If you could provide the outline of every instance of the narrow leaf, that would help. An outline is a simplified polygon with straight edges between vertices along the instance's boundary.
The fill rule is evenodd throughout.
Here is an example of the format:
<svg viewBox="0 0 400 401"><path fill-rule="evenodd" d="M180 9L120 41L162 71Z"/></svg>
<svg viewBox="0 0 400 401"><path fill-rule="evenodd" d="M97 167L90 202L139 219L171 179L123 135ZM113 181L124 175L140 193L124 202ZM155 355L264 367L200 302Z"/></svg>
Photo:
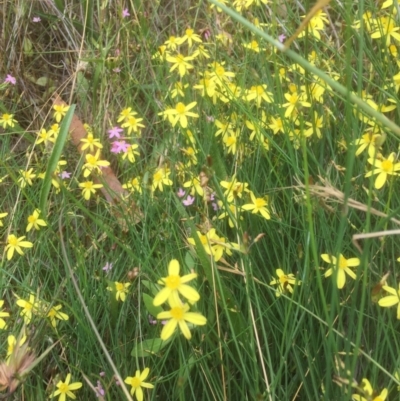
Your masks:
<svg viewBox="0 0 400 401"><path fill-rule="evenodd" d="M63 119L61 125L59 134L56 141L51 155L49 159L40 194L40 201L39 205L43 217L47 215L47 209L48 197L50 190L52 178L55 171L57 167L59 161L66 141L73 116L74 115L75 105L71 105L69 109Z"/></svg>

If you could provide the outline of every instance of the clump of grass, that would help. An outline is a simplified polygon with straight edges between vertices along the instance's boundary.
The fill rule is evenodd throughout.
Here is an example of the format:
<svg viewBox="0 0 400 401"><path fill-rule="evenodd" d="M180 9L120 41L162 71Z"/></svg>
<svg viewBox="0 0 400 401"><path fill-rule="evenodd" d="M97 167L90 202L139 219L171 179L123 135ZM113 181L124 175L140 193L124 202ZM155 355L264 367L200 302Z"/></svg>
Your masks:
<svg viewBox="0 0 400 401"><path fill-rule="evenodd" d="M0 337L8 351L0 357L23 355L0 365L2 390L30 399L81 397L87 399L195 399L341 399L345 400L396 399L399 381L398 342L399 294L396 268L400 255L395 235L398 223L398 97L399 82L397 6L392 2L345 4L321 2L305 10L291 1L241 0L193 4L189 2L122 4L64 1L13 4L5 1L2 11L3 30L9 39L1 44L7 56L1 60L0 161L1 300Z"/></svg>

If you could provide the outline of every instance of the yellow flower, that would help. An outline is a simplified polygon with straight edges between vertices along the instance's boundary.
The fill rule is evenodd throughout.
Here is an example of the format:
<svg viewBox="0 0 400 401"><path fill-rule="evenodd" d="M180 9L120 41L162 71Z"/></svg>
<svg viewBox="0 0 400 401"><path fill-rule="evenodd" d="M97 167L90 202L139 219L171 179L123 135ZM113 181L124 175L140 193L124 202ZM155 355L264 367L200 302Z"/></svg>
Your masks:
<svg viewBox="0 0 400 401"><path fill-rule="evenodd" d="M391 42L391 36L398 41L400 41L400 34L397 32L400 28L396 24L395 20L389 16L381 16L377 21L377 27L375 31L371 34L371 38L376 39L374 38L379 38L386 37L386 46L390 47L389 46Z"/></svg>
<svg viewBox="0 0 400 401"><path fill-rule="evenodd" d="M270 283L270 285L278 285L278 287L275 294L278 298L282 293L288 291L293 294L293 289L292 285L300 285L301 281L296 279L294 275L290 273L291 274L285 274L283 270L281 269L276 269L276 274L278 278L279 279L273 279Z"/></svg>
<svg viewBox="0 0 400 401"><path fill-rule="evenodd" d="M126 283L114 282L115 288L116 301L121 300L123 303L126 299L126 294L128 293L128 289L131 284L132 283ZM111 287L108 287L106 288L110 291L114 291L115 290Z"/></svg>
<svg viewBox="0 0 400 401"><path fill-rule="evenodd" d="M8 317L11 315L7 312L0 311L0 329L5 329L6 327L6 323L4 319L2 318L6 317ZM0 308L2 308L4 304L4 300L0 300Z"/></svg>
<svg viewBox="0 0 400 401"><path fill-rule="evenodd" d="M318 138L322 138L321 128L323 128L323 116L319 117L317 112L314 112L314 121L312 122L305 122L305 125L309 127L309 128L305 130L303 136L307 137L311 136L314 132L316 134Z"/></svg>
<svg viewBox="0 0 400 401"><path fill-rule="evenodd" d="M267 89L267 85L263 84L265 85L261 85L253 86L247 92L245 98L248 102L249 101L255 100L257 107L260 107L263 100L268 103L271 103L273 100L272 96L273 96L271 92L267 92L266 89Z"/></svg>
<svg viewBox="0 0 400 401"><path fill-rule="evenodd" d="M268 209L268 202L266 199L262 198L256 198L253 192L250 191L250 195L252 203L246 204L242 206L242 209L245 210L252 211L253 214L260 213L265 219L269 220L271 217L270 218L270 213Z"/></svg>
<svg viewBox="0 0 400 401"><path fill-rule="evenodd" d="M395 154L393 151L386 160L384 157L381 161L375 158L368 158L368 162L373 165L373 170L369 171L364 177L369 177L373 175L378 174L374 185L376 189L382 188L386 181L389 175L399 175L395 172L400 170L400 163L394 163L395 158Z"/></svg>
<svg viewBox="0 0 400 401"><path fill-rule="evenodd" d="M141 155L140 154L136 149L140 146L136 144L132 144L128 147L127 151L122 154L122 159L124 160L127 158L131 163L135 163L136 159L135 156Z"/></svg>
<svg viewBox="0 0 400 401"><path fill-rule="evenodd" d="M176 50L177 46L181 44L181 40L178 38L174 36L170 36L168 40L164 42L164 46L165 45L167 50L174 51Z"/></svg>
<svg viewBox="0 0 400 401"><path fill-rule="evenodd" d="M93 171L97 171L100 175L101 173L100 167L106 167L110 165L109 161L104 160L100 160L100 150L97 150L96 154L95 155L91 154L88 154L84 157L86 158L86 162L83 167L84 171L83 175L85 178L89 176Z"/></svg>
<svg viewBox="0 0 400 401"><path fill-rule="evenodd" d="M194 33L194 30L190 28L188 28L187 30L186 28L185 35L181 38L180 39L180 44L183 44L186 40L188 43L189 48L192 47L193 43L193 41L195 42L202 43L202 41L199 35Z"/></svg>
<svg viewBox="0 0 400 401"><path fill-rule="evenodd" d="M157 188L161 191L163 191L163 185L171 186L173 181L169 179L170 172L168 168L160 168L153 174L152 187L152 191L154 192Z"/></svg>
<svg viewBox="0 0 400 401"><path fill-rule="evenodd" d="M311 107L311 104L302 100L303 96L299 95L296 91L292 93L285 93L284 96L288 102L283 104L282 106L286 108L285 115L283 116L287 117L291 116L294 112L296 116L297 111L298 113L298 108L300 105L304 107Z"/></svg>
<svg viewBox="0 0 400 401"><path fill-rule="evenodd" d="M355 401L382 401L386 400L388 394L388 390L386 388L382 390L382 391L379 395L375 397L374 394L377 394L376 393L373 389L369 381L365 378L362 381L360 392L361 390L366 397L366 398L358 394L352 395L352 399Z"/></svg>
<svg viewBox="0 0 400 401"><path fill-rule="evenodd" d="M179 96L183 97L185 96L184 89L185 89L190 85L188 84L183 84L182 82L176 81L174 84L174 85L173 89L170 89L171 97L173 99L179 95Z"/></svg>
<svg viewBox="0 0 400 401"><path fill-rule="evenodd" d="M143 118L137 118L133 116L130 116L126 118L126 122L121 125L123 128L127 128L128 130L128 134L129 136L132 132L132 131L136 133L140 133L138 129L146 127L142 124L141 123L143 120Z"/></svg>
<svg viewBox="0 0 400 401"><path fill-rule="evenodd" d="M3 227L3 223L1 219L2 219L8 215L8 213L6 212L4 213L0 213L0 227Z"/></svg>
<svg viewBox="0 0 400 401"><path fill-rule="evenodd" d="M36 143L37 144L44 143L45 146L49 145L50 143L54 143L55 141L54 132L51 130L47 130L43 128L38 132L38 137Z"/></svg>
<svg viewBox="0 0 400 401"><path fill-rule="evenodd" d="M220 183L221 187L225 188L224 196L226 197L228 203L229 203L233 202L235 198L242 198L243 193L245 193L249 192L248 185L248 183L244 183L237 181L235 176L233 176L231 181L221 181Z"/></svg>
<svg viewBox="0 0 400 401"><path fill-rule="evenodd" d="M274 135L278 134L279 133L284 133L284 127L282 119L279 117L276 118L276 119L273 117L271 117L271 122L268 126L269 128L273 130Z"/></svg>
<svg viewBox="0 0 400 401"><path fill-rule="evenodd" d="M21 255L25 255L24 254L21 248L29 248L33 247L33 243L32 243L28 241L24 241L25 237L25 236L18 237L14 236L16 235L10 234L7 239L7 244L5 249L7 252L7 260L11 260L14 254L14 250L15 251Z"/></svg>
<svg viewBox="0 0 400 401"><path fill-rule="evenodd" d="M158 283L166 286L161 290L160 290L153 300L153 305L158 306L166 301L175 298L176 302L179 302L179 293L186 298L191 302L195 302L199 300L200 296L196 290L189 286L185 284L190 281L197 277L197 273L193 273L182 276L179 275L180 267L178 260L174 259L170 261L168 268L168 276L164 278L160 279Z"/></svg>
<svg viewBox="0 0 400 401"><path fill-rule="evenodd" d="M59 305L51 307L47 314L47 316L50 320L51 325L55 328L56 328L57 320L55 319L63 320L65 320L64 321L69 319L69 316L66 314L62 312L60 312L60 310L62 307L62 305Z"/></svg>
<svg viewBox="0 0 400 401"><path fill-rule="evenodd" d="M93 133L89 132L86 138L82 138L81 141L83 144L81 148L82 152L83 151L89 148L90 152L93 152L95 148L101 149L103 146L100 142L98 138L94 138Z"/></svg>
<svg viewBox="0 0 400 401"><path fill-rule="evenodd" d="M118 118L117 122L126 121L129 117L133 117L138 114L134 111L133 111L131 107L130 107L123 109L120 114Z"/></svg>
<svg viewBox="0 0 400 401"><path fill-rule="evenodd" d="M91 194L95 194L96 190L96 189L101 188L104 186L101 184L94 184L93 181L84 181L86 182L79 183L79 187L82 188L82 195L84 196L85 200L89 200L91 196Z"/></svg>
<svg viewBox="0 0 400 401"><path fill-rule="evenodd" d="M141 187L139 178L135 177L128 182L127 183L122 185L122 188L127 189L131 192L135 192L142 193L142 189Z"/></svg>
<svg viewBox="0 0 400 401"><path fill-rule="evenodd" d="M168 301L171 308L169 311L160 312L157 316L157 319L164 320L169 320L164 326L161 332L160 336L162 340L166 340L172 336L178 326L185 338L189 340L191 337L191 333L189 328L187 322L191 323L195 325L206 325L207 320L204 316L199 313L192 312L188 312L189 308L188 304L183 304L183 306L181 302L176 302L175 298Z"/></svg>
<svg viewBox="0 0 400 401"><path fill-rule="evenodd" d="M27 220L28 222L28 224L26 228L26 232L30 231L33 227L34 228L37 230L41 229L40 228L40 226L47 226L46 222L42 219L39 219L39 211L37 208L33 213L32 215L28 216Z"/></svg>
<svg viewBox="0 0 400 401"><path fill-rule="evenodd" d="M368 132L364 134L363 134L361 138L355 140L354 144L359 147L358 148L355 154L357 156L361 154L365 149L369 149L371 147L373 148L372 153L373 154L377 153L374 151L379 148L382 139L382 135L378 134L373 134L372 132Z"/></svg>
<svg viewBox="0 0 400 401"><path fill-rule="evenodd" d="M196 191L199 196L203 196L204 195L204 191L202 186L201 183L201 176L197 176L199 177L193 177L182 185L185 188L191 188L191 192L190 192L193 197Z"/></svg>
<svg viewBox="0 0 400 401"><path fill-rule="evenodd" d="M60 395L59 399L57 400L61 401L65 401L67 396L73 399L77 399L76 398L72 391L74 391L82 387L82 383L80 382L76 382L69 384L69 383L71 379L71 375L69 372L68 374L65 381L66 382L60 381L56 384L57 389L50 397L52 398L57 396Z"/></svg>
<svg viewBox="0 0 400 401"><path fill-rule="evenodd" d="M127 377L124 381L124 382L132 387L130 392L133 397L135 395L138 401L143 401L143 392L142 387L152 389L150 388L154 388L154 385L144 382L148 376L149 374L149 368L145 368L141 374L139 369L135 372L135 376L129 377Z"/></svg>
<svg viewBox="0 0 400 401"><path fill-rule="evenodd" d="M67 111L69 110L69 106L65 105L54 105L53 108L55 110L54 115L54 117L57 123L59 123L64 115L65 117Z"/></svg>
<svg viewBox="0 0 400 401"><path fill-rule="evenodd" d="M399 285L399 290L396 291L396 289L385 285L382 288L391 295L381 298L378 302L379 305L383 307L390 307L396 305L397 305L397 319L400 319L400 282Z"/></svg>
<svg viewBox="0 0 400 401"><path fill-rule="evenodd" d="M338 259L334 256L327 254L322 254L321 257L324 261L330 264L334 265L334 267L327 270L325 274L325 278L331 276L334 270L337 270L337 286L340 290L344 287L346 280L346 272L351 278L356 279L356 274L348 267L355 267L360 265L360 259L354 258L346 259L341 253Z"/></svg>
<svg viewBox="0 0 400 401"><path fill-rule="evenodd" d="M231 249L237 249L238 245L234 243L226 243L226 239L217 235L216 230L213 228L203 235L200 231L196 231L201 243L203 246L205 251L208 255L213 256L215 261L219 261L225 251L228 255L232 255ZM188 238L187 240L190 245L196 246L195 238Z"/></svg>
<svg viewBox="0 0 400 401"><path fill-rule="evenodd" d="M171 63L173 63L172 67L170 68L170 72L174 71L175 69L179 69L178 70L180 77L183 77L189 69L193 69L194 67L193 65L188 62L189 61L193 60L193 56L186 56L186 57L181 54L177 54L176 56L167 55L166 60Z"/></svg>
<svg viewBox="0 0 400 401"><path fill-rule="evenodd" d="M230 153L234 155L236 154L238 141L236 134L228 136L226 136L224 137L223 141L227 149L229 155L229 153Z"/></svg>
<svg viewBox="0 0 400 401"><path fill-rule="evenodd" d="M33 168L30 168L30 169L26 171L23 170L19 170L19 172L21 176L18 180L18 182L21 188L24 188L28 183L31 187L32 183L32 179L36 177L36 174L33 173Z"/></svg>
<svg viewBox="0 0 400 401"><path fill-rule="evenodd" d="M243 47L251 50L257 53L259 53L261 49L260 50L259 43L255 40L253 40L249 43L243 44Z"/></svg>
<svg viewBox="0 0 400 401"><path fill-rule="evenodd" d="M193 102L188 104L189 105L185 105L179 101L173 109L168 109L161 113L158 114L162 115L167 116L172 126L175 126L178 120L182 128L186 128L188 124L187 117L199 118L198 114L188 111L196 106L197 102Z"/></svg>
<svg viewBox="0 0 400 401"><path fill-rule="evenodd" d="M214 62L209 64L210 69L211 67L211 71L210 78L215 77L217 83L220 87L224 87L224 85L230 81L230 79L235 77L235 73L225 70L224 66L225 62L220 63L216 62Z"/></svg>
<svg viewBox="0 0 400 401"><path fill-rule="evenodd" d="M19 307L23 308L20 314L24 319L25 324L29 324L32 318L33 313L37 313L37 312L39 308L39 301L34 298L36 297L32 294L29 295L29 299L28 301L23 299L21 299L17 296L18 299L16 303Z"/></svg>
<svg viewBox="0 0 400 401"><path fill-rule="evenodd" d="M14 127L16 122L18 121L13 118L14 115L12 114L5 113L1 115L0 121L0 125L4 126L3 127L3 128L7 128L7 126L12 127Z"/></svg>
<svg viewBox="0 0 400 401"><path fill-rule="evenodd" d="M10 358L13 353L16 346L20 347L26 342L27 338L25 334L19 340L17 345L17 338L13 335L9 335L7 338L8 347L7 348L7 356L6 354L7 359L7 363L9 362Z"/></svg>

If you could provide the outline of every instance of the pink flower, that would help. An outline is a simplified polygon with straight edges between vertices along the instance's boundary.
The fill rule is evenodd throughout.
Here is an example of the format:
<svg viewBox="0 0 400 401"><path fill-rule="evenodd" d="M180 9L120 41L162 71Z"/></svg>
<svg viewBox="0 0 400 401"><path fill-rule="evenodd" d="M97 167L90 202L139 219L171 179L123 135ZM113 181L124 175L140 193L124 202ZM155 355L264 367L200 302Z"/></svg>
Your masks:
<svg viewBox="0 0 400 401"><path fill-rule="evenodd" d="M5 83L9 83L13 85L17 84L16 83L16 78L12 76L9 74L8 73L4 81Z"/></svg>
<svg viewBox="0 0 400 401"><path fill-rule="evenodd" d="M105 376L105 372L103 371L99 373L100 377L104 377Z"/></svg>
<svg viewBox="0 0 400 401"><path fill-rule="evenodd" d="M112 144L111 152L114 153L126 153L128 150L130 146L127 142L123 140L121 141L114 141Z"/></svg>
<svg viewBox="0 0 400 401"><path fill-rule="evenodd" d="M278 39L280 43L283 43L286 38L286 35L284 34L282 34L278 36Z"/></svg>
<svg viewBox="0 0 400 401"><path fill-rule="evenodd" d="M116 126L109 130L108 129L109 137L110 139L114 137L119 138L121 137L120 133L123 132L123 129L117 126Z"/></svg>
<svg viewBox="0 0 400 401"><path fill-rule="evenodd" d="M118 67L114 68L112 71L116 73L122 72L120 71L122 70Z"/></svg>
<svg viewBox="0 0 400 401"><path fill-rule="evenodd" d="M178 193L177 191L177 196L180 198L184 197L186 193L182 188L179 188Z"/></svg>
<svg viewBox="0 0 400 401"><path fill-rule="evenodd" d="M59 177L62 179L69 179L71 175L71 173L66 171L62 171L64 172L59 173Z"/></svg>
<svg viewBox="0 0 400 401"><path fill-rule="evenodd" d="M33 16L32 22L36 23L41 21L41 18L36 16L34 18Z"/></svg>
<svg viewBox="0 0 400 401"><path fill-rule="evenodd" d="M192 205L194 203L195 199L195 197L190 197L192 196L188 195L187 199L182 201L183 205L188 206Z"/></svg>
<svg viewBox="0 0 400 401"><path fill-rule="evenodd" d="M101 269L106 272L106 273L112 269L113 265L112 263L106 262L105 266ZM102 373L105 373L103 372L99 374L101 375L99 376L102 376Z"/></svg>
<svg viewBox="0 0 400 401"><path fill-rule="evenodd" d="M204 38L207 42L211 36L211 33L209 29L206 29L203 33Z"/></svg>
<svg viewBox="0 0 400 401"><path fill-rule="evenodd" d="M105 391L100 381L97 381L97 386L95 387L96 391L96 396L99 397L103 397L105 395Z"/></svg>
<svg viewBox="0 0 400 401"><path fill-rule="evenodd" d="M122 16L125 18L130 16L130 14L127 8L125 8L122 13Z"/></svg>

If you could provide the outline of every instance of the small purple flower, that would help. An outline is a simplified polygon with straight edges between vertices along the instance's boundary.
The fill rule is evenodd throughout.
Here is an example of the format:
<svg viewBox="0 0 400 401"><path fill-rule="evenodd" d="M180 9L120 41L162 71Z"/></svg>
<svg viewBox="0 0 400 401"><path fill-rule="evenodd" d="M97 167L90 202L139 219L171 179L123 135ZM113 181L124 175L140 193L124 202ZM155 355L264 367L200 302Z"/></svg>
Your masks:
<svg viewBox="0 0 400 401"><path fill-rule="evenodd" d="M105 395L105 391L100 381L97 381L97 386L95 387L96 391L96 396L99 397L103 397Z"/></svg>
<svg viewBox="0 0 400 401"><path fill-rule="evenodd" d="M205 40L208 41L211 36L211 33L209 29L206 29L203 34Z"/></svg>
<svg viewBox="0 0 400 401"><path fill-rule="evenodd" d="M117 126L116 126L109 130L108 129L109 137L110 139L114 137L119 138L122 136L120 135L123 131L123 129Z"/></svg>
<svg viewBox="0 0 400 401"><path fill-rule="evenodd" d="M286 35L284 34L282 34L278 36L278 39L280 43L283 43L286 38Z"/></svg>
<svg viewBox="0 0 400 401"><path fill-rule="evenodd" d="M123 140L124 141L114 141L112 144L111 152L114 153L126 153L129 149L130 145Z"/></svg>
<svg viewBox="0 0 400 401"><path fill-rule="evenodd" d="M184 197L186 193L182 188L179 188L178 193L177 191L177 196L180 198Z"/></svg>
<svg viewBox="0 0 400 401"><path fill-rule="evenodd" d="M210 197L210 201L214 201L215 199L215 195L216 195L214 191L213 193L211 193Z"/></svg>
<svg viewBox="0 0 400 401"><path fill-rule="evenodd" d="M121 71L122 70L118 67L114 68L112 71L115 73L120 73Z"/></svg>
<svg viewBox="0 0 400 401"><path fill-rule="evenodd" d="M127 8L125 8L122 13L122 16L125 18L130 16L130 14Z"/></svg>
<svg viewBox="0 0 400 401"><path fill-rule="evenodd" d="M104 377L105 376L105 372L103 371L99 373L100 377Z"/></svg>
<svg viewBox="0 0 400 401"><path fill-rule="evenodd" d="M32 22L37 23L41 21L41 18L36 16L34 18L33 16Z"/></svg>
<svg viewBox="0 0 400 401"><path fill-rule="evenodd" d="M212 116L206 116L206 121L209 122L214 122L215 120L216 119Z"/></svg>
<svg viewBox="0 0 400 401"><path fill-rule="evenodd" d="M66 171L61 171L63 172L59 173L59 177L62 179L69 179L71 175L71 173Z"/></svg>
<svg viewBox="0 0 400 401"><path fill-rule="evenodd" d="M157 324L157 320L153 319L151 315L149 315L149 322L151 325L155 325Z"/></svg>
<svg viewBox="0 0 400 401"><path fill-rule="evenodd" d="M107 273L112 269L113 265L112 263L106 262L105 266L101 269Z"/></svg>
<svg viewBox="0 0 400 401"><path fill-rule="evenodd" d="M16 83L16 78L9 74L8 73L4 81L5 83L9 83L13 85L17 84Z"/></svg>
<svg viewBox="0 0 400 401"><path fill-rule="evenodd" d="M192 196L188 195L187 199L182 201L183 205L188 206L192 205L194 203L195 199L195 197L190 197Z"/></svg>
<svg viewBox="0 0 400 401"><path fill-rule="evenodd" d="M212 202L212 207L214 211L220 210L219 209L219 207L217 203L216 202Z"/></svg>

